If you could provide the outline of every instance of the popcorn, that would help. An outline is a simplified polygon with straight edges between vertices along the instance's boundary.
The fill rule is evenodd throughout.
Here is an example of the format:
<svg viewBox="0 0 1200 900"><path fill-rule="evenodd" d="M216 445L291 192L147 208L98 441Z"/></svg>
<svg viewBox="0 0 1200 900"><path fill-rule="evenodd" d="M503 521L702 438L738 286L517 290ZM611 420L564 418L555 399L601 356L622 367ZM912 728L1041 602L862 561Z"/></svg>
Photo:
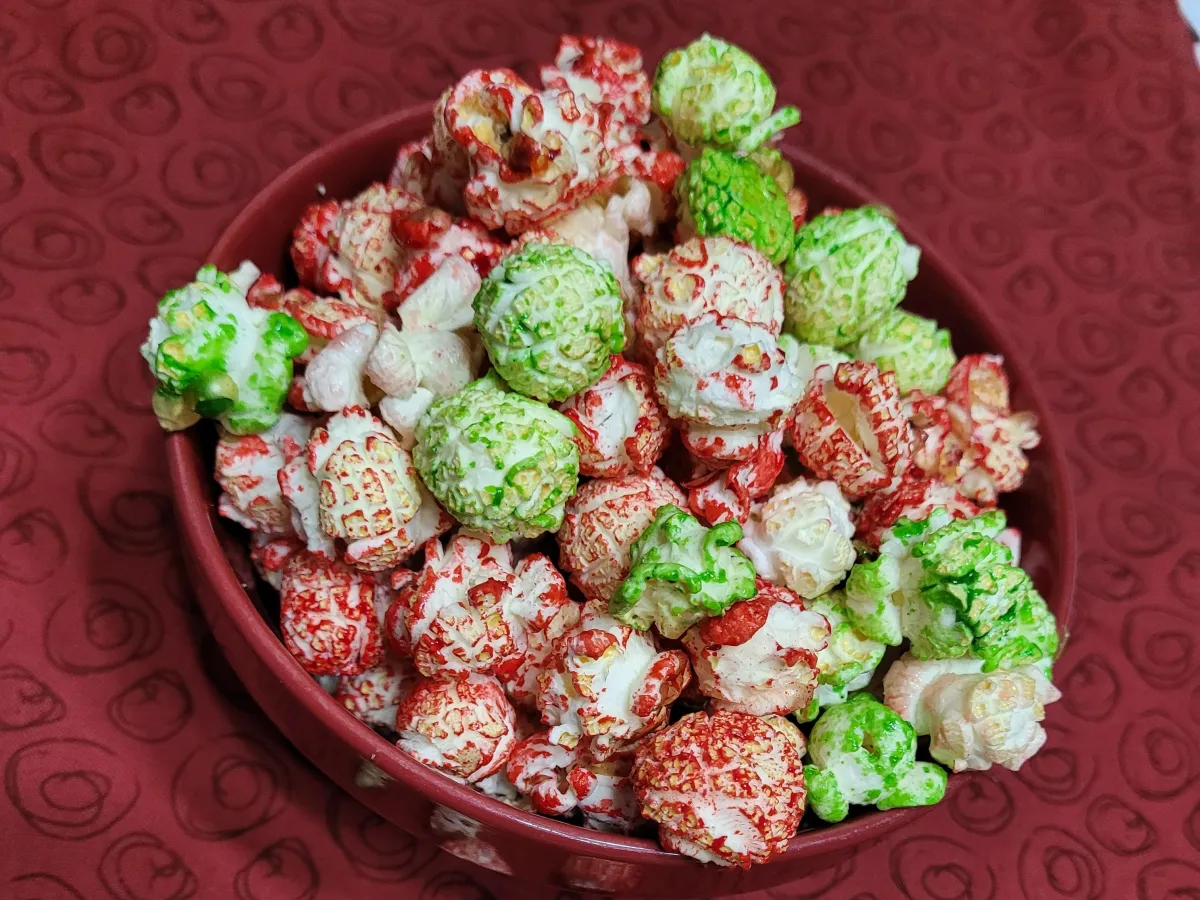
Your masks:
<svg viewBox="0 0 1200 900"><path fill-rule="evenodd" d="M941 391L945 386L956 360L951 346L949 331L937 328L936 322L896 308L878 318L861 336L856 346L854 355L858 358L876 363L880 370L894 372L899 390L904 394L917 389L932 394Z"/></svg>
<svg viewBox="0 0 1200 900"><path fill-rule="evenodd" d="M517 597L509 610L513 629L524 649L518 663L501 673L501 679L511 699L522 707L535 708L541 674L551 665L557 641L578 624L583 607L568 597L565 580L547 556L533 553L520 561L516 567Z"/></svg>
<svg viewBox="0 0 1200 900"><path fill-rule="evenodd" d="M785 296L786 328L802 341L843 348L859 340L875 322L892 310L903 298L908 283L916 276L920 251L905 241L888 212L876 207L866 207L818 215L796 233L794 247L789 247L785 273L789 282Z"/></svg>
<svg viewBox="0 0 1200 900"><path fill-rule="evenodd" d="M761 716L789 714L808 706L817 685L817 653L828 644L831 626L820 613L808 610L799 596L787 589L759 579L755 597L732 604L722 616L705 619L683 634L683 644L693 664L700 691L714 700L713 707Z"/></svg>
<svg viewBox="0 0 1200 900"><path fill-rule="evenodd" d="M909 463L910 447L899 394L892 373L879 371L873 363L855 361L839 364L835 371L826 366L820 366L795 410L791 432L792 441L804 465L822 479L834 481L848 500L856 501L886 486L906 469Z"/></svg>
<svg viewBox="0 0 1200 900"><path fill-rule="evenodd" d="M426 765L467 784L476 784L503 769L517 741L514 710L498 681L492 677L476 674L463 677L450 673L441 673L419 681L399 706L396 723L397 747Z"/></svg>
<svg viewBox="0 0 1200 900"><path fill-rule="evenodd" d="M810 721L816 718L819 710L845 702L850 693L867 687L886 650L884 643L867 639L853 625L847 612L843 592L832 591L805 603L808 609L825 617L830 629L829 641L816 653L817 686L808 708L796 714L797 721Z"/></svg>
<svg viewBox="0 0 1200 900"><path fill-rule="evenodd" d="M542 401L562 400L594 383L608 368L610 356L624 349L625 337L620 289L611 272L582 250L564 245L533 243L504 260L488 275L474 300L475 322L495 369L515 390Z"/></svg>
<svg viewBox="0 0 1200 900"><path fill-rule="evenodd" d="M726 522L709 529L678 507L667 505L659 508L653 521L633 544L629 574L609 602L609 609L615 618L640 630L648 630L653 624L664 637L677 638L692 625L706 618L723 614L736 600L752 597L756 592L754 567L734 545L743 535L737 522Z"/></svg>
<svg viewBox="0 0 1200 900"><path fill-rule="evenodd" d="M644 125L649 121L651 88L649 80L643 70L641 52L635 47L609 38L562 35L559 40L553 66L543 66L540 71L541 81L548 90L571 91L576 97L585 99L594 105L610 104L615 114L631 125Z"/></svg>
<svg viewBox="0 0 1200 900"><path fill-rule="evenodd" d="M482 225L467 219L458 219L441 209L427 207L414 210L403 209L393 212L390 219L391 232L398 249L397 270L393 292L389 304L400 305L435 272L444 261L453 256L462 257L482 279L488 274L504 253L504 246L494 239Z"/></svg>
<svg viewBox="0 0 1200 900"><path fill-rule="evenodd" d="M588 599L598 601L605 607L628 573L632 544L654 520L658 509L667 505L682 506L687 501L678 487L656 468L646 475L633 475L612 479L599 478L585 483L567 504L563 524L558 536L561 565Z"/></svg>
<svg viewBox="0 0 1200 900"><path fill-rule="evenodd" d="M617 477L634 474L646 475L654 469L669 434L668 422L654 395L650 376L643 367L616 354L611 360L608 370L595 383L559 405L558 410L575 424L577 431L575 442L579 452L581 474L590 477Z"/></svg>
<svg viewBox="0 0 1200 900"><path fill-rule="evenodd" d="M305 548L304 542L293 533L282 536L272 536L260 531L251 532L250 558L260 578L277 591L282 591L282 570L290 557Z"/></svg>
<svg viewBox="0 0 1200 900"><path fill-rule="evenodd" d="M979 514L980 509L952 486L937 478L921 478L906 473L899 481L867 497L859 513L856 525L856 535L872 548L878 548L887 530L902 518L917 521L924 520L935 508L943 508L955 518L970 518Z"/></svg>
<svg viewBox="0 0 1200 900"><path fill-rule="evenodd" d="M149 335L139 349L157 383L151 402L160 425L169 432L187 428L202 417L215 418L228 432L237 435L262 433L278 422L292 375L292 359L306 350L307 336L298 322L284 313L252 308L246 301L246 291L260 274L254 265L245 261L234 273L224 274L211 265L202 267L191 284L168 292L158 303L156 314L149 322Z"/></svg>
<svg viewBox="0 0 1200 900"><path fill-rule="evenodd" d="M274 275L262 273L247 291L247 302L252 307L285 313L301 324L308 336L308 347L295 360L308 364L321 348L344 331L375 320L376 311L337 297L322 296L302 287L285 290Z"/></svg>
<svg viewBox="0 0 1200 900"><path fill-rule="evenodd" d="M309 437L311 423L302 417L282 412L279 421L259 435L235 435L222 431L216 447L214 477L223 492L218 499L218 512L224 517L236 522L251 531L260 532L267 536L292 534L290 511L279 489L278 473L285 463L301 453Z"/></svg>
<svg viewBox="0 0 1200 900"><path fill-rule="evenodd" d="M779 272L765 256L752 246L722 235L692 238L662 254L645 253L635 258L632 269L643 286L635 306L637 333L651 355L682 327L693 323L709 312L762 327L776 338L781 333L783 318L783 281Z"/></svg>
<svg viewBox="0 0 1200 900"><path fill-rule="evenodd" d="M419 198L426 204L457 214L465 213L462 193L469 173L465 156L456 145L451 144L450 152L436 143L431 135L402 145L399 149L387 182L388 186ZM444 94L435 107L434 116L436 124L444 113Z"/></svg>
<svg viewBox="0 0 1200 900"><path fill-rule="evenodd" d="M768 493L784 466L783 442L784 428L782 423L758 439L749 457L733 463L729 468L721 469L689 482L688 506L692 511L712 525L727 521L736 521L744 525L750 519L753 502ZM711 460L714 448L706 447L707 459Z"/></svg>
<svg viewBox="0 0 1200 900"><path fill-rule="evenodd" d="M307 672L314 675L357 675L379 664L383 656L379 622L374 600L374 582L369 574L359 572L318 553L302 551L291 556L283 567L280 592L280 627L285 646Z"/></svg>
<svg viewBox="0 0 1200 900"><path fill-rule="evenodd" d="M822 713L809 735L808 752L810 763L803 767L810 807L817 816L827 822L840 822L847 816L850 805L875 805L879 810L935 804L944 796L947 782L946 772L934 763L916 762L916 735L912 726L893 711L866 694L860 693Z"/></svg>
<svg viewBox="0 0 1200 900"><path fill-rule="evenodd" d="M921 661L906 653L890 667L884 681L884 699L888 706L913 725L918 735L931 734L930 754L953 771L988 770L994 763L1016 771L1046 742L1046 733L1040 723L1045 715L1044 706L1062 697L1039 665L1029 665L1015 670L983 673L984 661L970 658Z"/></svg>
<svg viewBox="0 0 1200 900"><path fill-rule="evenodd" d="M760 577L784 585L805 598L817 598L843 580L855 562L855 552L851 542L854 530L850 520L850 507L833 482L825 481L812 484L801 478L790 483L777 486L766 501L755 505L745 526L743 538L738 546L751 561Z"/></svg>
<svg viewBox="0 0 1200 900"><path fill-rule="evenodd" d="M647 739L638 748L632 773L634 788L643 815L659 824L659 840L665 849L719 865L749 867L783 851L798 828L805 808L806 792L802 759L806 743L800 731L785 719L776 717L760 718L737 712L719 711L714 714L692 713Z"/></svg>
<svg viewBox="0 0 1200 900"><path fill-rule="evenodd" d="M395 728L399 705L417 680L418 676L409 660L400 657L386 656L381 664L354 675L344 675L340 677L332 695L335 701L342 705L354 716L369 726L391 729Z"/></svg>
<svg viewBox="0 0 1200 900"><path fill-rule="evenodd" d="M590 601L584 608L579 623L556 643L550 666L540 675L537 705L546 724L550 726L549 741L571 749L583 744L594 760L602 762L616 756L627 744L665 724L671 705L692 677L686 654L679 650L658 651L651 638L611 618L601 606Z"/></svg>

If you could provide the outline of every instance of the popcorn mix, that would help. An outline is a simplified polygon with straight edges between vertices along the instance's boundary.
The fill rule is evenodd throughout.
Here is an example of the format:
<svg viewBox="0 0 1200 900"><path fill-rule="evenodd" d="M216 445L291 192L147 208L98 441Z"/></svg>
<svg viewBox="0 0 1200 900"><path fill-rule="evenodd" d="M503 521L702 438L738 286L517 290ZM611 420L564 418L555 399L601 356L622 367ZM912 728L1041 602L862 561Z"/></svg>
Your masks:
<svg viewBox="0 0 1200 900"><path fill-rule="evenodd" d="M141 351L155 378L152 409L168 431L215 418L217 512L242 528L262 588L279 592L279 631L288 653L350 714L411 757L521 814L552 815L593 830L636 836L656 829L661 847L713 865L749 867L785 850L809 807L811 820L842 821L853 804L886 809L939 802L950 772L1020 766L1042 747L1059 638L1053 614L1019 563L1022 535L996 506L1022 484L1039 437L1035 416L1013 408L1002 358L984 353L955 358L949 331L901 306L921 258L885 209L815 208L776 137L799 119L757 60L710 34L665 55L650 78L637 47L599 36L565 35L533 85L509 69L474 70L448 87L435 104L431 133L397 148L390 174L352 198L329 197L306 208L291 235L295 281L245 262L227 274L209 266L160 301ZM511 872L466 814L439 806L434 825L451 851ZM591 871L570 884L628 887L629 867Z"/></svg>

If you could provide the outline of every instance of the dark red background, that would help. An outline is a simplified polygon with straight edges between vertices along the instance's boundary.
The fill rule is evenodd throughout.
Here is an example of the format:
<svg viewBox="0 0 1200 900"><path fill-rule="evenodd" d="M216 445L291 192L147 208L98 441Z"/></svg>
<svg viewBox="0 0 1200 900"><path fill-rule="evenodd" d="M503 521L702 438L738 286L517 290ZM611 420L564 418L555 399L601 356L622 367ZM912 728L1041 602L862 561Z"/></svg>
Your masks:
<svg viewBox="0 0 1200 900"><path fill-rule="evenodd" d="M1073 633L1056 673L1066 698L1049 710L1050 743L1021 773L981 777L913 828L858 856L853 864L771 892L772 897L933 900L1167 898L1200 896L1200 647L1200 237L1200 87L1185 27L1170 0L749 2L445 2L230 0L4 0L0 8L0 622L0 895L25 900L215 898L283 900L341 897L527 897L526 889L412 842L349 801L288 749L227 672L187 592L172 524L161 436L148 409L148 381L136 350L157 296L191 276L222 226L273 174L334 135L397 107L429 103L454 76L476 66L511 64L530 75L562 31L603 32L641 45L651 60L706 29L748 47L776 74L781 96L804 109L798 140L867 184L936 241L999 310L1037 372L1070 448L1083 551Z"/></svg>

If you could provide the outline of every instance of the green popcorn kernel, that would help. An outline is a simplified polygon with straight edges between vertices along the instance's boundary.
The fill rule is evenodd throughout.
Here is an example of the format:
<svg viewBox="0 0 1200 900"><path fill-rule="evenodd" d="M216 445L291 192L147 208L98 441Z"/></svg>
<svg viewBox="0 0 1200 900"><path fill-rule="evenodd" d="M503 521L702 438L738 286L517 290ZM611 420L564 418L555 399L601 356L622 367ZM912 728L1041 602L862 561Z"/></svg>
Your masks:
<svg viewBox="0 0 1200 900"><path fill-rule="evenodd" d="M177 431L204 417L217 419L233 435L264 432L278 421L292 378L292 359L307 347L308 339L303 327L287 314L249 307L244 293L258 273L252 265L245 263L235 273L224 274L211 265L200 268L193 283L168 292L158 303L156 315L149 323L149 335L139 350L157 380L151 404L163 428Z"/></svg>
<svg viewBox="0 0 1200 900"><path fill-rule="evenodd" d="M785 298L785 327L802 341L841 348L858 341L873 323L901 303L908 283L916 276L920 250L907 242L886 211L876 207L869 206L816 216L796 233L793 249L784 269L789 283Z"/></svg>
<svg viewBox="0 0 1200 900"><path fill-rule="evenodd" d="M722 235L753 245L778 264L786 258L791 248L795 233L786 197L772 178L751 161L721 150L706 148L688 166L676 185L676 193L681 205L681 217L685 225L701 236Z"/></svg>
<svg viewBox="0 0 1200 900"><path fill-rule="evenodd" d="M653 110L666 121L677 138L691 145L709 144L725 149L747 152L756 149L782 130L800 122L800 111L790 105L772 113L776 97L775 86L762 66L746 51L705 33L701 38L682 48L671 51L660 62L655 75L652 98Z"/></svg>
<svg viewBox="0 0 1200 900"><path fill-rule="evenodd" d="M815 718L820 708L832 706L845 702L849 693L866 687L887 649L884 643L867 638L851 623L843 592L834 590L805 604L808 608L824 615L832 630L826 647L817 653L818 686L808 707L796 715L797 721L806 722Z"/></svg>
<svg viewBox="0 0 1200 900"><path fill-rule="evenodd" d="M866 694L852 695L845 703L827 709L813 726L808 743L809 764L804 767L810 807L819 818L831 822L841 821L848 813L850 805L874 805L880 809L934 804L944 796L946 777L935 765L916 762L916 733L912 726L888 707Z"/></svg>
<svg viewBox="0 0 1200 900"><path fill-rule="evenodd" d="M752 598L757 593L753 563L733 545L742 538L742 528L735 520L706 529L697 519L675 506L667 504L658 509L654 520L632 545L630 574L610 599L610 613L619 620L639 630L647 630L654 624L665 637L676 638L694 624L708 617L722 615L736 600Z"/></svg>
<svg viewBox="0 0 1200 900"><path fill-rule="evenodd" d="M854 355L858 358L876 363L881 371L894 371L900 391L906 393L918 389L928 394L936 394L945 387L956 358L951 346L950 334L947 330L938 328L935 321L896 308L875 321L859 339Z"/></svg>
<svg viewBox="0 0 1200 900"><path fill-rule="evenodd" d="M517 537L532 538L559 530L567 501L576 491L579 467L574 425L564 416L543 404L508 390L493 372L432 405L417 425L413 460L424 483L450 514L468 528L487 534L494 542L503 543Z"/></svg>
<svg viewBox="0 0 1200 900"><path fill-rule="evenodd" d="M625 346L625 325L620 287L611 269L582 250L569 245L531 243L497 265L484 281L474 300L474 321L494 367L515 391L545 402L562 400L590 386L608 370L611 355L620 352Z"/></svg>

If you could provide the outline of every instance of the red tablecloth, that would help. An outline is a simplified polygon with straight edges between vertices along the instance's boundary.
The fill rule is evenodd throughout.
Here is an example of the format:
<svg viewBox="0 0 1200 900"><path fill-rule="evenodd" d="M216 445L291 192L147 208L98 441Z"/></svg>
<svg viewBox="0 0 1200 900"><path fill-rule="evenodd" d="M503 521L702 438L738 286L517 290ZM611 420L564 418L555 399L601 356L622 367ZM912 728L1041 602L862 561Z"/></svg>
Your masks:
<svg viewBox="0 0 1200 900"><path fill-rule="evenodd" d="M1083 551L1072 638L1057 671L1066 698L1049 711L1049 746L1019 774L990 775L852 864L773 892L777 898L1161 900L1200 896L1200 647L1200 246L1199 83L1185 28L1170 0L885 0L781 2L546 0L525 3L241 0L5 0L0 6L0 500L0 897L131 900L543 896L408 840L348 800L288 749L227 672L188 596L173 530L161 435L148 409L148 380L136 349L157 296L189 278L224 222L275 173L333 135L397 107L428 102L457 74L476 66L511 64L529 73L563 31L605 32L643 46L649 59L707 29L748 47L777 75L781 96L804 109L800 138L827 160L852 172L940 244L997 307L1036 369L1071 448Z"/></svg>

